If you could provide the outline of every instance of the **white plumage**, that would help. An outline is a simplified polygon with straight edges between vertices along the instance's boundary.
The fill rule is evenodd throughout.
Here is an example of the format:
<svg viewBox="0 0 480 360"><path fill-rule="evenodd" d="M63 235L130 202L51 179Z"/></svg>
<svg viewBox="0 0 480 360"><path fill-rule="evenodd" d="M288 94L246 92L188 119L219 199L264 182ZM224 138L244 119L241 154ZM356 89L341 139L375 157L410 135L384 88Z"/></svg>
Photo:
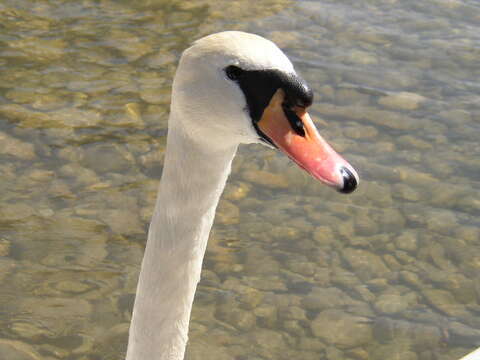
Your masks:
<svg viewBox="0 0 480 360"><path fill-rule="evenodd" d="M127 360L182 360L187 342L188 327L193 299L200 276L203 259L216 208L230 171L232 160L240 143L259 143L259 134L255 129L248 111L245 95L237 84L226 76L225 67L234 65L246 70L274 69L287 74L294 74L294 69L290 61L275 44L259 36L240 32L224 32L205 37L197 41L183 53L173 83L171 108L165 162L156 205L151 223L138 285L129 337Z"/></svg>

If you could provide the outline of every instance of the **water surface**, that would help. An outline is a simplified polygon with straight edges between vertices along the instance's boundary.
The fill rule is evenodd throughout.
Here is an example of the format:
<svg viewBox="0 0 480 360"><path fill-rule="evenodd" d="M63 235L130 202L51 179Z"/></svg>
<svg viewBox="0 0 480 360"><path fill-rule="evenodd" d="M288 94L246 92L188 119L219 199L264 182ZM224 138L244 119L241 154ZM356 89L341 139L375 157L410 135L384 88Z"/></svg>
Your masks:
<svg viewBox="0 0 480 360"><path fill-rule="evenodd" d="M349 196L340 195L309 178L282 155L260 146L241 147L217 214L192 315L188 359L237 360L295 359L316 360L456 360L480 345L480 244L480 200L478 193L480 174L480 65L480 6L473 0L265 1L256 3L219 1L13 1L0 3L0 354L7 359L123 359L137 278L163 160L171 82L180 53L196 37L227 29L251 31L272 39L284 49L316 92L312 113L322 134L359 170L362 182L358 191Z"/></svg>

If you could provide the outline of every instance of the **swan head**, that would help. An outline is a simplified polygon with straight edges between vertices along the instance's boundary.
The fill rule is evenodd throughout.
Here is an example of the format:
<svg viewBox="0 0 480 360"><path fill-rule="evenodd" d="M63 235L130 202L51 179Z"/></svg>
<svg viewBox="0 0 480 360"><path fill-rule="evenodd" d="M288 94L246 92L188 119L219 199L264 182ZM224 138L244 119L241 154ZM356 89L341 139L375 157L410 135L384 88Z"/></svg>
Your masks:
<svg viewBox="0 0 480 360"><path fill-rule="evenodd" d="M313 100L313 92L304 80L298 75L289 59L273 42L257 35L235 31L228 31L207 36L197 41L182 54L173 84L170 127L181 127L183 133L193 141L211 149L217 151L243 143L261 143L281 150L312 176L344 193L352 192L358 184L358 176L353 167L331 148L318 132L307 111Z"/></svg>

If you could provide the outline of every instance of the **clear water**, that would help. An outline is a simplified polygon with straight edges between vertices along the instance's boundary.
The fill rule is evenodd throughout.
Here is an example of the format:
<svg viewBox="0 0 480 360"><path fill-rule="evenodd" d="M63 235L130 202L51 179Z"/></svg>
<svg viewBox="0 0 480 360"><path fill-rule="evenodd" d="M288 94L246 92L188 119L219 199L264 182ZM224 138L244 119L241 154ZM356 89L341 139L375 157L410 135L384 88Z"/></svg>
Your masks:
<svg viewBox="0 0 480 360"><path fill-rule="evenodd" d="M314 89L316 100L311 110L323 135L358 168L362 182L356 194L341 196L309 178L280 154L259 146L243 147L239 153L212 232L192 316L188 359L236 360L285 359L365 360L369 359L456 360L480 345L480 220L480 147L478 142L480 126L480 6L476 0L265 1L261 2L197 1L4 1L0 7L0 359L123 359L129 320L141 258L163 159L171 82L180 53L196 37L231 28L258 33L279 43Z"/></svg>

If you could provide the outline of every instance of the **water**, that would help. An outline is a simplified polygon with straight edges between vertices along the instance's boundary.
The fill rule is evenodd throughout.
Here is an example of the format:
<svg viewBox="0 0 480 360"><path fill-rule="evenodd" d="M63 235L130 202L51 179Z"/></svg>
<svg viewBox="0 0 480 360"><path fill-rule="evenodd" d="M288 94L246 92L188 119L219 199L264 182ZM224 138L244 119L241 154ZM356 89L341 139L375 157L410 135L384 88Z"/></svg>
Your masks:
<svg viewBox="0 0 480 360"><path fill-rule="evenodd" d="M315 90L315 104L311 110L322 133L359 170L362 181L357 193L343 197L309 178L283 156L260 146L243 147L235 160L233 172L217 214L192 315L188 359L239 360L250 359L349 359L456 360L480 345L480 303L479 188L480 72L480 7L476 1L459 0L399 1L392 0L338 1L195 2L163 1L19 1L0 3L0 288L0 353L4 359L121 359L124 353L138 272L163 160L171 79L180 53L195 38L228 28L256 32L279 43Z"/></svg>

